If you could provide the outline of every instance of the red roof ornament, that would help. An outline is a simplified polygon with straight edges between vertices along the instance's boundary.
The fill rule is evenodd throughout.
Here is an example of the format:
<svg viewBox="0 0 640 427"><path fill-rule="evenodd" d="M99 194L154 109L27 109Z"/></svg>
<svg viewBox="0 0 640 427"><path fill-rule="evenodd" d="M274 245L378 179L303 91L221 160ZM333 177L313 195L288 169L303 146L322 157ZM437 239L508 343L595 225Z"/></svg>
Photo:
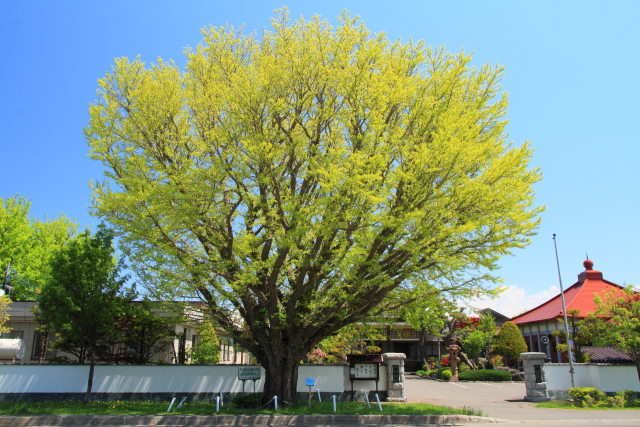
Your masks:
<svg viewBox="0 0 640 427"><path fill-rule="evenodd" d="M593 266L594 264L592 260L587 259L583 262L583 266L584 266L586 270L593 270Z"/></svg>

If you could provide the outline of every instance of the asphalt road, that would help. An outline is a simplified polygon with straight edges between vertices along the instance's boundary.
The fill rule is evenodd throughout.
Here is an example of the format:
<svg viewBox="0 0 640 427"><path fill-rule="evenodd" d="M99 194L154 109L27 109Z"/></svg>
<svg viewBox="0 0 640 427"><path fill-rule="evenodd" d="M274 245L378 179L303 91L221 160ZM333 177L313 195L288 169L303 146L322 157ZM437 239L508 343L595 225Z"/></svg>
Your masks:
<svg viewBox="0 0 640 427"><path fill-rule="evenodd" d="M406 387L406 395L410 403L417 403L421 402L454 407L465 407L481 410L484 416L505 420L509 424L545 424L549 426L558 425L609 425L622 426L640 426L640 410L581 410L542 408L537 408L535 403L524 401L525 391L524 383L443 382L407 376ZM472 424L478 427L486 424Z"/></svg>

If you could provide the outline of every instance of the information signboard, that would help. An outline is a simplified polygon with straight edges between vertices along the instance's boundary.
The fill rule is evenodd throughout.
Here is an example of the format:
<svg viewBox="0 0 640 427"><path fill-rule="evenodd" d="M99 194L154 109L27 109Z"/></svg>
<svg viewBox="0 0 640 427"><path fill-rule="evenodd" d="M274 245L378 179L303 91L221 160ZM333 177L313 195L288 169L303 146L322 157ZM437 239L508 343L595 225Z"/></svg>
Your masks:
<svg viewBox="0 0 640 427"><path fill-rule="evenodd" d="M376 363L365 363L355 362L350 370L351 378L358 379L372 379L376 380L379 379L379 365Z"/></svg>
<svg viewBox="0 0 640 427"><path fill-rule="evenodd" d="M261 375L261 366L242 366L238 368L238 380L256 380L260 379Z"/></svg>

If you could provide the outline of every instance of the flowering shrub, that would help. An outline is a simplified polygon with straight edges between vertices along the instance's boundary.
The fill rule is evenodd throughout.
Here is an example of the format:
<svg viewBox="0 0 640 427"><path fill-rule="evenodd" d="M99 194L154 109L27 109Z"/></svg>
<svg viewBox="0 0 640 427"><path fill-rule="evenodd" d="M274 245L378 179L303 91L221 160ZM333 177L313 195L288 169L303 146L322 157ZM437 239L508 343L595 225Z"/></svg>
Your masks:
<svg viewBox="0 0 640 427"><path fill-rule="evenodd" d="M307 354L307 358L311 363L320 364L324 363L324 362L327 357L327 353L317 348L311 352Z"/></svg>
<svg viewBox="0 0 640 427"><path fill-rule="evenodd" d="M491 362L494 367L499 367L504 366L503 357L499 355L497 355L491 358Z"/></svg>
<svg viewBox="0 0 640 427"><path fill-rule="evenodd" d="M462 329L471 327L476 328L478 327L480 321L480 317L464 317L459 319L455 322L454 327L457 329Z"/></svg>
<svg viewBox="0 0 640 427"><path fill-rule="evenodd" d="M433 357L431 357L427 359L427 364L422 368L425 370L432 370L436 368L437 366L437 359Z"/></svg>

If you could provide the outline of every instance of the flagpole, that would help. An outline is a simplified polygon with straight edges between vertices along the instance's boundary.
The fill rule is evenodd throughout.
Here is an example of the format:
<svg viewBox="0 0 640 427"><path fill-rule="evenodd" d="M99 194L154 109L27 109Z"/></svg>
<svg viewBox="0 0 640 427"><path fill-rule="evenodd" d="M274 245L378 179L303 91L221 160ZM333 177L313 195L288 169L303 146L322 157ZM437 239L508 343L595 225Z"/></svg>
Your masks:
<svg viewBox="0 0 640 427"><path fill-rule="evenodd" d="M566 306L564 292L561 278L559 262L556 239L556 235L557 234L553 233L553 237L555 252L557 267L561 295L562 307L564 322L566 337L566 343L570 369L571 385L572 388L575 388L574 370L573 359L569 329L568 323Z"/></svg>

